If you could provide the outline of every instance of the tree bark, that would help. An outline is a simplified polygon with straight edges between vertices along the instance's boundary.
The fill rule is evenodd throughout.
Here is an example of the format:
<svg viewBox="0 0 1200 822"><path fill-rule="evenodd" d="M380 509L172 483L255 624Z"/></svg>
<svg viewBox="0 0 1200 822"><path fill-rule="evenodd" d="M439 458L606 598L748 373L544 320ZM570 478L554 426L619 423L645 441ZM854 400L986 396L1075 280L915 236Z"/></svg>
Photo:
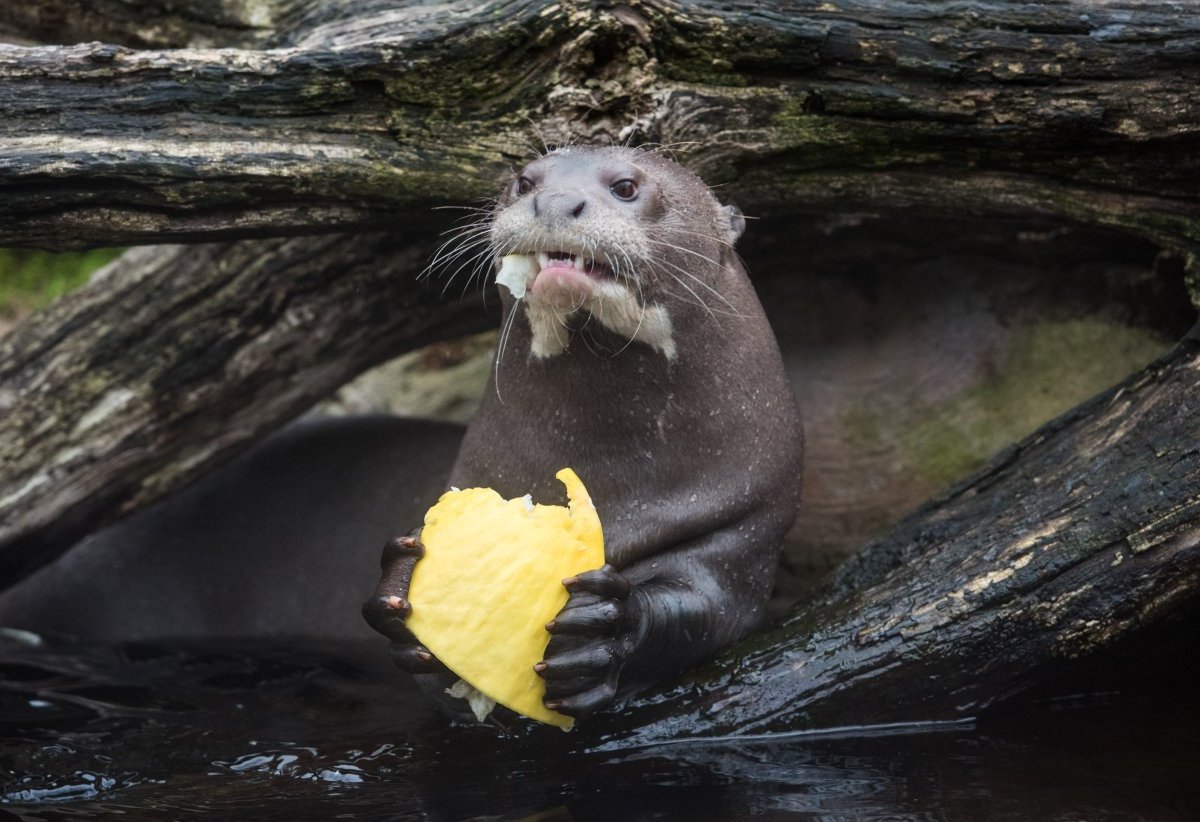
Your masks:
<svg viewBox="0 0 1200 822"><path fill-rule="evenodd" d="M752 638L675 686L635 703L595 744L619 747L710 737L914 721L963 720L1061 673L1075 660L1090 657L1196 607L1200 577L1200 327L1171 353L1122 385L1067 414L997 457L988 467L911 516L841 569L826 595L801 608L778 627Z"/></svg>
<svg viewBox="0 0 1200 822"><path fill-rule="evenodd" d="M0 242L58 248L379 226L438 202L464 202L492 195L498 178L542 140L663 142L751 211L904 210L990 216L1041 215L1127 229L1188 250L1200 242L1200 131L1193 114L1200 106L1200 13L1137 2L1096 4L1068 2L1030 6L983 2L934 7L914 1L869 8L853 3L666 3L641 0L614 7L532 0L491 6L368 7L345 20L328 4L302 4L276 15L271 50L138 51L104 44L0 49L0 192Z"/></svg>
<svg viewBox="0 0 1200 822"><path fill-rule="evenodd" d="M482 329L490 323L477 291L443 293L443 284L417 280L431 249L424 243L395 234L346 237L341 235L132 251L115 261L85 288L61 300L0 340L0 581L10 584L53 558L90 531L174 489L305 410L356 373L412 347Z"/></svg>
<svg viewBox="0 0 1200 822"><path fill-rule="evenodd" d="M159 48L250 47L262 44L274 33L274 25L286 3L267 0L203 0L184 4L167 0L140 0L134 4L126 0L40 0L35 3L9 3L0 8L0 41L61 44L95 41L138 48Z"/></svg>

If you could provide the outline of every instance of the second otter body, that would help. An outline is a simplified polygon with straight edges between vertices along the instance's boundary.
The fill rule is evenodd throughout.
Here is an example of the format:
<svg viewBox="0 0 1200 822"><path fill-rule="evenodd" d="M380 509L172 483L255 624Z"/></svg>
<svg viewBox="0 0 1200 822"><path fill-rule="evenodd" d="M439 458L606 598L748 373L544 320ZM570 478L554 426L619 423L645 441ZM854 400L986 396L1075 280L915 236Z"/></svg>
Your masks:
<svg viewBox="0 0 1200 822"><path fill-rule="evenodd" d="M801 425L776 344L754 291L732 247L744 224L737 209L722 207L698 177L656 152L572 147L549 153L529 165L500 197L490 228L490 247L500 271L504 309L502 341L482 405L467 434L449 482L457 487L490 486L506 497L559 498L553 474L571 465L587 483L604 524L607 568L567 582L571 598L550 628L552 639L538 671L547 681L547 706L578 717L600 709L616 697L687 666L759 625L774 578L781 542L796 515L801 461ZM387 559L376 603L406 596L407 575L389 571ZM388 634L386 616L368 605L368 618ZM513 591L513 608L520 608L520 591Z"/></svg>

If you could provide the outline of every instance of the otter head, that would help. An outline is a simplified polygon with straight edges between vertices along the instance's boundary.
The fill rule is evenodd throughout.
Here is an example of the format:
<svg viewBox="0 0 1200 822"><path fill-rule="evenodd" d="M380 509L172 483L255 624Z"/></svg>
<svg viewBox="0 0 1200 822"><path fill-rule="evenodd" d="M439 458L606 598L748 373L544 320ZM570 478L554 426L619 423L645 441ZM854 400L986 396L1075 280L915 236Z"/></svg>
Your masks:
<svg viewBox="0 0 1200 822"><path fill-rule="evenodd" d="M489 232L498 267L497 280L516 301L524 303L532 335L532 355L545 358L562 353L569 344L572 330L586 322L595 322L628 340L648 345L670 360L676 356L673 326L680 311L713 311L712 307L725 303L733 244L745 226L737 208L721 206L704 183L694 174L656 152L625 148L570 147L552 151L524 167L499 197Z"/></svg>

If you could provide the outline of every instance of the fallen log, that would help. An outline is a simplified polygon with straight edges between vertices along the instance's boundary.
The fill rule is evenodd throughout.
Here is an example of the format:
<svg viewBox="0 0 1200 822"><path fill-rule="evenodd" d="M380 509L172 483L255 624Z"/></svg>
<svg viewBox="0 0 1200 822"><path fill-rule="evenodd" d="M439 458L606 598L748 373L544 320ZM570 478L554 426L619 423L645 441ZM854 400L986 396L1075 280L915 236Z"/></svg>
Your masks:
<svg viewBox="0 0 1200 822"><path fill-rule="evenodd" d="M693 3L684 8L646 0L615 6L529 0L496 7L309 4L263 4L266 49L136 49L106 44L0 48L0 243L54 248L226 238L391 224L398 213L422 215L430 202L468 202L493 195L497 179L543 139L666 144L749 211L883 211L1057 218L1127 229L1181 249L1199 243L1200 130L1192 114L1200 105L1200 13L1136 2L1023 6L983 1L935 7L922 3ZM35 21L9 11L11 24L46 37ZM194 20L199 29L223 18L220 4ZM163 42L188 42L176 33Z"/></svg>
<svg viewBox="0 0 1200 822"><path fill-rule="evenodd" d="M759 634L671 687L642 699L593 742L622 747L698 738L890 723L967 720L1066 671L1072 663L1102 654L1133 636L1183 616L1179 631L1191 630L1200 596L1200 327L1167 356L1120 385L1063 416L1001 454L987 467L916 512L840 569L825 595L803 606L774 629Z"/></svg>
<svg viewBox="0 0 1200 822"><path fill-rule="evenodd" d="M139 48L220 47L247 47L257 45L274 33L274 22L287 4L265 0L249 4L235 0L209 0L197 3L175 3L170 0L150 0L133 4L119 0L45 0L37 3L13 3L0 8L0 40L37 43L67 43L99 41Z"/></svg>
<svg viewBox="0 0 1200 822"><path fill-rule="evenodd" d="M356 373L414 347L488 327L480 289L445 292L443 284L416 279L428 260L429 245L395 234L256 240L212 246L135 249L112 263L85 288L68 296L0 340L0 585L10 584L52 559L84 535L178 487L304 411Z"/></svg>

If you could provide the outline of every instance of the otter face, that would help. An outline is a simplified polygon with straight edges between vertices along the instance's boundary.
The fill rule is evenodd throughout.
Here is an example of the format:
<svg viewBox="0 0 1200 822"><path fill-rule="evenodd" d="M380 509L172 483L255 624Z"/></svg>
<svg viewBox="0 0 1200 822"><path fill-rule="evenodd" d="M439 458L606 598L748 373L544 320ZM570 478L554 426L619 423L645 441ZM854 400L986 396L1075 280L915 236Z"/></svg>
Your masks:
<svg viewBox="0 0 1200 822"><path fill-rule="evenodd" d="M697 176L658 154L634 149L569 147L549 153L526 166L500 196L491 226L491 243L498 265L497 280L516 300L524 302L533 337L532 354L543 358L565 351L575 322L590 319L627 339L648 345L672 360L676 355L671 312L679 304L697 307L720 302L726 257L741 229L740 212L722 208Z"/></svg>

